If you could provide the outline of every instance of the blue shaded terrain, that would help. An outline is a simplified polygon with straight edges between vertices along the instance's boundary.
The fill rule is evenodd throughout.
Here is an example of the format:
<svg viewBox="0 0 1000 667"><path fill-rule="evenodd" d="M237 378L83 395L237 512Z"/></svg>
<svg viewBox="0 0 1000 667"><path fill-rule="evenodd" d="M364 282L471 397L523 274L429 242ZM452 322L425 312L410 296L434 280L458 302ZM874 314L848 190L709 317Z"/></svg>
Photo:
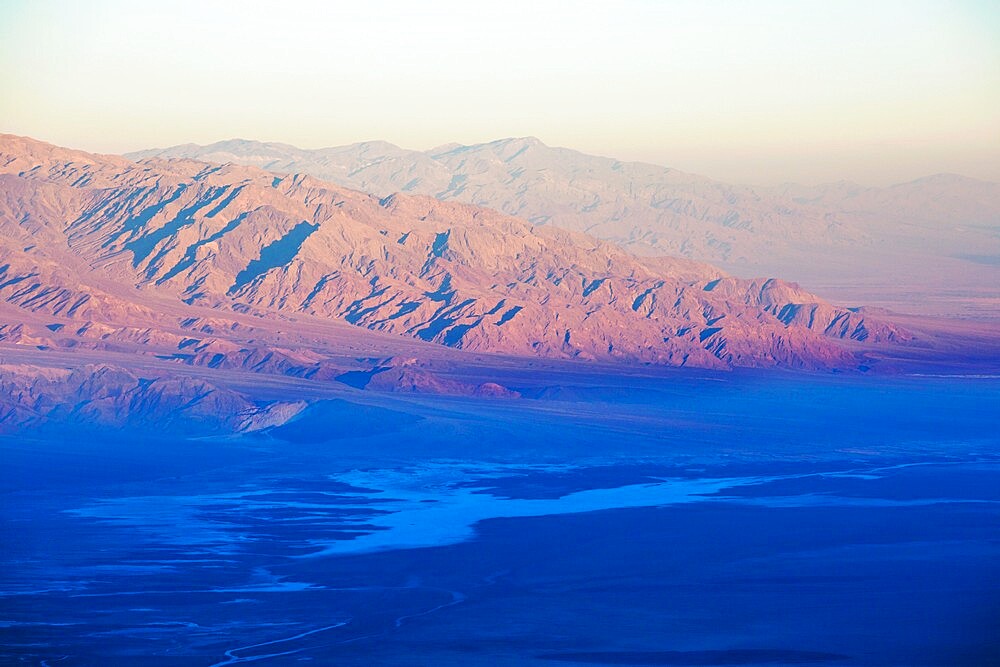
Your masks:
<svg viewBox="0 0 1000 667"><path fill-rule="evenodd" d="M513 368L501 379L530 398L495 400L380 394L347 388L337 397L315 403L287 425L237 439L159 441L146 434L111 434L84 442L54 432L0 442L5 464L0 472L3 569L0 578L0 663L63 665L560 665L991 665L1000 658L1000 415L1000 380L979 378L848 378L700 373L534 376Z"/></svg>

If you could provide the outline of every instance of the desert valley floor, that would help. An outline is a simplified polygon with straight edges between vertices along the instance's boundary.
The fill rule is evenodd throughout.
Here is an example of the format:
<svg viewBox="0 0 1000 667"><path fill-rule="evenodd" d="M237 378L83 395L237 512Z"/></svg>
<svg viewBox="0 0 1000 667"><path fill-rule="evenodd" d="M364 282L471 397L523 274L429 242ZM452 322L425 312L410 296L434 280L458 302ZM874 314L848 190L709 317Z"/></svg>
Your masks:
<svg viewBox="0 0 1000 667"><path fill-rule="evenodd" d="M106 431L58 437L46 430L3 441L0 594L0 658L6 664L62 665L562 665L988 665L1000 658L1000 456L998 452L1000 376L883 377L556 366L499 370L497 379L521 392L519 399L376 393L331 382L295 421L235 438L159 438ZM255 378L261 392L288 393L300 379Z"/></svg>

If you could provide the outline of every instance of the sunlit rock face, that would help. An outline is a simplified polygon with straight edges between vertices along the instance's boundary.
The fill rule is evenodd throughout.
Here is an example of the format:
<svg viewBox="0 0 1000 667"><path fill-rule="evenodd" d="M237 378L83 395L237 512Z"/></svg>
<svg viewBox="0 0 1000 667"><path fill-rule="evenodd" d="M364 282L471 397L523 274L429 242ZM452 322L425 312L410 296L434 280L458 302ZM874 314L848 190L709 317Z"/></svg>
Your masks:
<svg viewBox="0 0 1000 667"><path fill-rule="evenodd" d="M7 336L35 337L41 345L55 335L184 346L186 336L158 327L168 310L174 324L186 307L278 317L313 316L452 347L485 352L712 367L781 365L810 368L850 367L857 364L849 343L905 340L904 330L860 310L835 307L790 283L774 279L739 280L707 264L672 258L640 258L592 237L530 222L487 209L421 196L374 197L303 175L279 175L241 166L216 166L184 159L132 161L67 150L8 135L2 141L0 298L17 312L65 318L59 330L25 330L17 315L8 318ZM225 323L208 343L200 339L188 352L227 354Z"/></svg>
<svg viewBox="0 0 1000 667"><path fill-rule="evenodd" d="M710 262L738 275L771 275L792 279L829 296L864 303L877 302L907 312L995 316L999 311L992 286L1000 279L1000 238L994 233L1000 222L1000 184L944 173L880 189L842 181L814 186L792 184L770 187L731 184L661 166L612 159L549 146L531 137L506 139L469 146L450 144L426 151L412 151L379 141L309 151L284 144L232 140L204 146L190 144L130 154L134 158L180 157L257 166L283 173L305 173L382 197L398 192L425 195L492 208L543 225L554 225L611 241L638 255L670 255Z"/></svg>

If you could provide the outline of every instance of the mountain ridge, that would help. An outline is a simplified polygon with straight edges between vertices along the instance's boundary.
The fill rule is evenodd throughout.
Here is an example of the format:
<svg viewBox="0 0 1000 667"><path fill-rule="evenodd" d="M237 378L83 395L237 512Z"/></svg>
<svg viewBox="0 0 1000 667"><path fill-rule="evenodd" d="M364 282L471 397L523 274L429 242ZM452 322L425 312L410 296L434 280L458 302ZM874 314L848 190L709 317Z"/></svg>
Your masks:
<svg viewBox="0 0 1000 667"><path fill-rule="evenodd" d="M906 331L859 311L837 308L791 284L772 279L749 281L732 278L712 267L683 259L635 257L614 246L575 232L535 225L491 210L425 196L396 195L379 198L302 175L283 176L242 166L218 166L182 159L129 162L70 159L56 147L32 149L46 158L25 171L4 144L6 191L36 217L16 212L3 216L8 240L15 242L4 250L8 276L0 295L12 306L54 313L50 296L74 285L64 266L71 266L108 293L92 287L76 310L97 317L138 304L142 316L155 321L154 309L140 307L151 298L228 311L317 316L469 350L712 367L788 365L809 368L855 366L854 353L839 340L890 341L907 338ZM49 217L63 220L26 232L25 222ZM47 236L48 242L26 251L28 236ZM67 259L45 254L68 249Z"/></svg>
<svg viewBox="0 0 1000 667"><path fill-rule="evenodd" d="M711 265L682 258L638 256L589 235L530 222L474 205L398 193L379 198L302 174L280 174L240 165L221 165L180 158L132 162L116 156L101 157L24 138L0 138L0 433L61 433L63 429L95 429L94 434L127 433L155 421L163 436L266 434L325 397L382 401L381 392L445 394L451 401L578 400L559 389L560 382L594 372L610 377L670 373L777 373L783 371L979 373L993 365L997 340L973 325L899 316L876 308L835 306L792 283L772 278L738 279Z"/></svg>
<svg viewBox="0 0 1000 667"><path fill-rule="evenodd" d="M161 149L131 153L131 157L184 155L216 162L242 162L280 172L307 173L382 197L397 192L427 194L443 200L459 200L525 218L537 225L554 225L595 235L639 254L669 254L710 262L736 274L782 275L842 300L870 302L910 311L1000 317L1000 301L986 286L1000 279L989 264L968 259L984 255L1000 257L1000 184L940 173L881 189L843 182L813 186L790 184L767 187L728 184L667 167L589 155L570 149L549 147L535 138L508 138L464 147L454 144L417 152L379 141L312 150L245 140L232 140L195 149ZM929 263L939 270L926 272Z"/></svg>
<svg viewBox="0 0 1000 667"><path fill-rule="evenodd" d="M666 171L687 174L697 179L718 180L710 176L700 175L653 162L638 160L623 160L607 155L589 154L576 149L559 146L550 146L534 135L504 137L475 144L463 144L459 142L448 142L425 150L405 148L390 141L379 139L364 140L347 144L305 148L286 142L257 140L244 137L233 137L204 144L189 142L181 144L128 151L121 155L136 162L151 157L176 157L169 153L193 150L209 152L227 147L279 148L298 153L328 153L352 148L376 146L431 156L452 152L457 149L469 150L487 146L516 143L542 146L553 150L566 151L621 163L638 165ZM952 180L997 185L996 181L946 171L935 172L882 186L868 185L847 179L806 183L787 181L771 185L737 182L731 184L740 187L768 189L789 188L829 188L846 186L855 189L881 190L929 181Z"/></svg>

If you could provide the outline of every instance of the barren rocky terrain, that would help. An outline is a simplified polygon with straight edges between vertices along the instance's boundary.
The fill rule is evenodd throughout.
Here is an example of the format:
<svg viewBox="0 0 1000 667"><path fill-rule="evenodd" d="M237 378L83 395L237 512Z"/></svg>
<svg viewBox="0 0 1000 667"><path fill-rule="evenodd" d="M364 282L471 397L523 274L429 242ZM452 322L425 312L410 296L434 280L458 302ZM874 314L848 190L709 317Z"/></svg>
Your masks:
<svg viewBox="0 0 1000 667"><path fill-rule="evenodd" d="M963 362L985 338L981 330L859 307L840 307L779 278L738 279L710 265L682 258L640 257L592 237L465 204L400 194L380 198L303 175L281 175L250 167L158 158L139 161L85 153L6 135L0 144L0 369L4 389L3 424L8 429L55 419L121 425L153 419L170 428L233 432L265 428L293 417L309 399L259 393L248 378L270 376L374 390L517 398L518 388L497 380L498 368L530 365L544 359L606 364L698 367L721 370L744 367L857 372Z"/></svg>
<svg viewBox="0 0 1000 667"><path fill-rule="evenodd" d="M554 225L609 240L639 255L666 254L710 262L738 275L781 276L834 299L886 306L907 312L996 319L1000 314L1000 300L994 287L1000 280L1000 184L949 174L939 174L889 187L868 187L844 181L818 185L752 186L726 183L673 168L584 154L527 137L470 145L451 144L425 151L408 150L379 140L334 148L307 150L284 144L233 140L202 146L191 144L134 153L129 157L188 157L213 162L251 165L282 173L305 173L382 197L397 192L421 194L488 207L527 219L537 225Z"/></svg>

